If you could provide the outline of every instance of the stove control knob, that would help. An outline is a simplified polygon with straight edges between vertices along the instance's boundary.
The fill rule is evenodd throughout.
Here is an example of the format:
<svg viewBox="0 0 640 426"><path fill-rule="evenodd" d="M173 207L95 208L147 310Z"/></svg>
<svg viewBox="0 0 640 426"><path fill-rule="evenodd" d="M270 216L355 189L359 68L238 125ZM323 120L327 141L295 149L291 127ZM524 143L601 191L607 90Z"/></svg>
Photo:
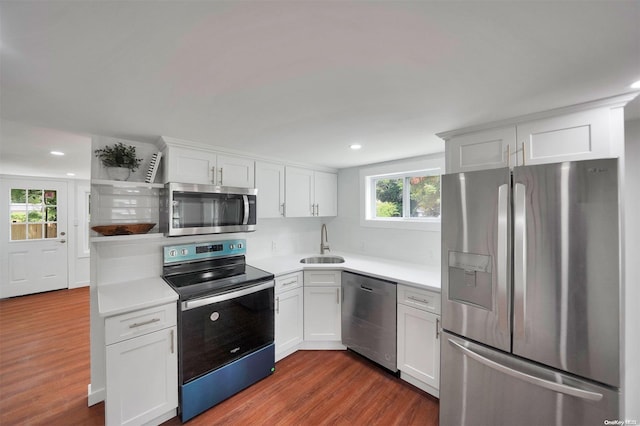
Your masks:
<svg viewBox="0 0 640 426"><path fill-rule="evenodd" d="M235 248L234 244L230 244L229 247L229 249L233 250Z"/></svg>
<svg viewBox="0 0 640 426"><path fill-rule="evenodd" d="M188 253L188 249L184 248L181 251L181 255L186 256Z"/></svg>
<svg viewBox="0 0 640 426"><path fill-rule="evenodd" d="M171 257L175 257L177 255L177 251L174 249L173 249L169 251L169 256Z"/></svg>
<svg viewBox="0 0 640 426"><path fill-rule="evenodd" d="M238 243L237 246L238 249L242 249L243 246L242 243Z"/></svg>

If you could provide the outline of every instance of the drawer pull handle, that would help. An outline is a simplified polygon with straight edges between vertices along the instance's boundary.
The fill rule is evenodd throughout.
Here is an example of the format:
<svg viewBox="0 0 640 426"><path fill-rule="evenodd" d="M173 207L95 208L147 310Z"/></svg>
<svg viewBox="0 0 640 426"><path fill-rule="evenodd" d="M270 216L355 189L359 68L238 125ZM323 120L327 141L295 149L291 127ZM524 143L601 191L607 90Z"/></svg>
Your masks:
<svg viewBox="0 0 640 426"><path fill-rule="evenodd" d="M150 324L157 322L161 321L160 320L159 318L153 318L149 320L144 322L138 323L134 323L130 325L129 324L129 328L134 328Z"/></svg>
<svg viewBox="0 0 640 426"><path fill-rule="evenodd" d="M429 304L429 301L425 299L423 299L413 296L409 296L408 299L420 302L427 304Z"/></svg>
<svg viewBox="0 0 640 426"><path fill-rule="evenodd" d="M298 282L297 280L293 280L285 283L282 283L283 288L285 286L286 286L294 284Z"/></svg>

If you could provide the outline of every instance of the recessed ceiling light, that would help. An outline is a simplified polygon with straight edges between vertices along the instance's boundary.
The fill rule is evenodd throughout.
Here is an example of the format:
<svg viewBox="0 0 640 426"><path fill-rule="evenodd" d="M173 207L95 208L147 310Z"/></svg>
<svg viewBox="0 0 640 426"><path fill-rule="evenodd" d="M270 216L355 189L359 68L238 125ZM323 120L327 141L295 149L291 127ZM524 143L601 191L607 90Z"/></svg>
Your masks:
<svg viewBox="0 0 640 426"><path fill-rule="evenodd" d="M362 145L360 144L351 144L349 147L353 150L358 150L362 148Z"/></svg>
<svg viewBox="0 0 640 426"><path fill-rule="evenodd" d="M640 89L640 80L637 81L633 83L632 83L630 87L633 89Z"/></svg>
<svg viewBox="0 0 640 426"><path fill-rule="evenodd" d="M66 155L62 152L58 151L51 151L50 154L53 155L57 156L61 156Z"/></svg>
<svg viewBox="0 0 640 426"><path fill-rule="evenodd" d="M65 174L68 176L75 176L75 173L70 172Z"/></svg>

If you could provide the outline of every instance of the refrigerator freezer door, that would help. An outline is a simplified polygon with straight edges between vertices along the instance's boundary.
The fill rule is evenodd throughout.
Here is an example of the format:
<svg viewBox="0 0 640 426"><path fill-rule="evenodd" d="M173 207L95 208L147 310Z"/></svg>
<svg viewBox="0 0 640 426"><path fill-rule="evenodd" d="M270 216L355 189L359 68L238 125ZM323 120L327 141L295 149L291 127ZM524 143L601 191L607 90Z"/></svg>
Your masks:
<svg viewBox="0 0 640 426"><path fill-rule="evenodd" d="M602 425L607 420L619 419L619 392L615 389L595 384L514 357L465 340L443 332L441 352L440 425L518 425L522 426L555 425Z"/></svg>
<svg viewBox="0 0 640 426"><path fill-rule="evenodd" d="M514 168L514 311L513 354L619 388L619 287L617 159L604 159Z"/></svg>
<svg viewBox="0 0 640 426"><path fill-rule="evenodd" d="M510 172L508 168L483 171L442 175L442 189L442 314L443 328L477 341L507 351L511 350L510 329L510 212Z"/></svg>

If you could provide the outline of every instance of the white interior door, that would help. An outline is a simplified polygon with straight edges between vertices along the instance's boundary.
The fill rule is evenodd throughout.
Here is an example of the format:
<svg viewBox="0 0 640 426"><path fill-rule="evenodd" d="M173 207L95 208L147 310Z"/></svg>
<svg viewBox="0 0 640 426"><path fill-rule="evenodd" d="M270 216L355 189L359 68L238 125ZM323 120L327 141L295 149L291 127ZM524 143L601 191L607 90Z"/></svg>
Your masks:
<svg viewBox="0 0 640 426"><path fill-rule="evenodd" d="M3 178L0 197L2 209L0 217L0 239L2 247L0 274L0 298L10 297L59 289L68 287L67 236L67 183L58 181L11 178Z"/></svg>

